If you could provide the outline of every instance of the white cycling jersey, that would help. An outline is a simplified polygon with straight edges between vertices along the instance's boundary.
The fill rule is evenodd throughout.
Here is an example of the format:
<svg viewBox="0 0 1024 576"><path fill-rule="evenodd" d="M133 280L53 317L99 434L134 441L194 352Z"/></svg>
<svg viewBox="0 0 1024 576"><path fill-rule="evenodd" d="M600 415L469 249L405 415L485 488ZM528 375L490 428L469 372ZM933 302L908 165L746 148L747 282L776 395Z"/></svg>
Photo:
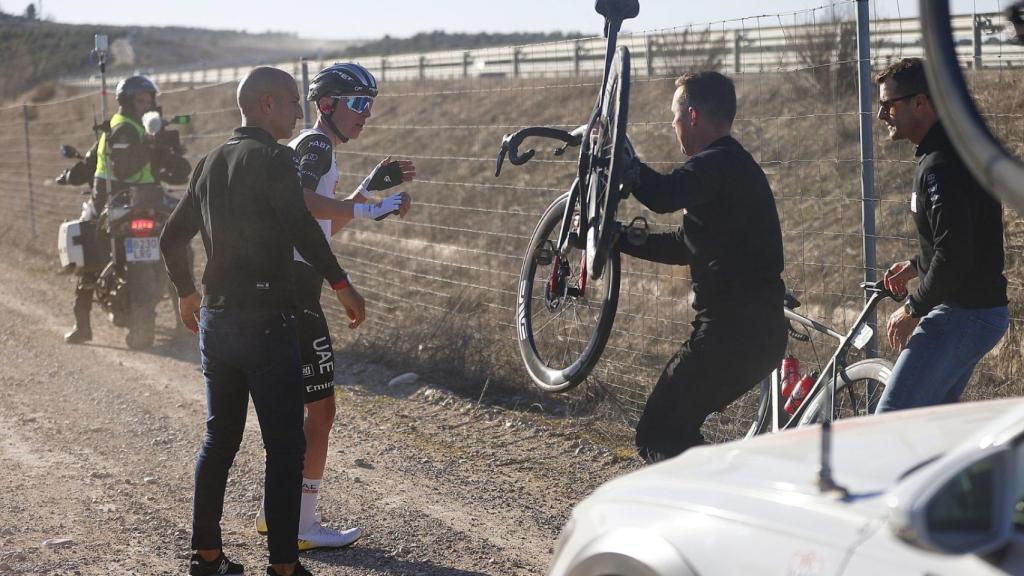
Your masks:
<svg viewBox="0 0 1024 576"><path fill-rule="evenodd" d="M312 178L318 178L315 192L319 195L330 198L334 198L339 177L336 160L330 140L325 133L315 128L303 130L287 145L303 155L297 158L299 165L300 178L303 182L304 188ZM304 158L307 166L312 163L305 157L308 155L315 155L321 158L325 155L330 156L330 168L324 174L304 174ZM331 219L317 219L325 236L330 240L331 232ZM293 252L295 260L305 262L297 250ZM313 158L313 165L317 164L317 158Z"/></svg>

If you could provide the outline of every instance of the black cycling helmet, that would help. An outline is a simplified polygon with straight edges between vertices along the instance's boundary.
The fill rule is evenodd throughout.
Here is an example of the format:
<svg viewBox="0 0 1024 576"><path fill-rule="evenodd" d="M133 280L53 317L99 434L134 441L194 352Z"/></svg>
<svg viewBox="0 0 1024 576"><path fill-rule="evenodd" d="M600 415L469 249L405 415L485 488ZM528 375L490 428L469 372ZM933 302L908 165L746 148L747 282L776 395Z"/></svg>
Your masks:
<svg viewBox="0 0 1024 576"><path fill-rule="evenodd" d="M316 103L321 97L342 96L364 96L375 97L378 93L377 82L373 75L364 67L355 63L337 63L322 70L311 80L306 100Z"/></svg>
<svg viewBox="0 0 1024 576"><path fill-rule="evenodd" d="M307 101L317 104L321 98L328 98L350 96L376 97L378 93L377 82L373 75L364 67L355 63L337 63L320 71L311 81L307 96ZM332 132L343 142L347 142L349 138L338 130L333 121L332 117L337 106L337 101L333 99L330 104L323 108L318 108L323 119Z"/></svg>
<svg viewBox="0 0 1024 576"><path fill-rule="evenodd" d="M139 92L148 92L152 94L155 107L156 103L156 97L159 91L155 83L143 76L131 76L120 81L117 85L115 91L116 100L120 106L133 109L132 97ZM137 111L129 110L133 113Z"/></svg>

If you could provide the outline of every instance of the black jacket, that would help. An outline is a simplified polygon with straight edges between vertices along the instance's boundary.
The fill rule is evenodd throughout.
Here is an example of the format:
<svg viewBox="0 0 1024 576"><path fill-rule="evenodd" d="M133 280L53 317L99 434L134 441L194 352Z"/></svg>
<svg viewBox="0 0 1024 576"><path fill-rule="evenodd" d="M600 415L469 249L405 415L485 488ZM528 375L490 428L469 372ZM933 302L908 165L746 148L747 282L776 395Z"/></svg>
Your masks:
<svg viewBox="0 0 1024 576"><path fill-rule="evenodd" d="M989 308L1007 305L1007 281L1003 274L1004 260L1002 208L1000 202L986 192L970 173L959 157L941 124L936 123L917 147L918 164L914 179L911 206L920 244L919 253L913 260L921 275L918 287L909 297L911 314L916 317L925 316L936 304L945 303L964 308Z"/></svg>
<svg viewBox="0 0 1024 576"><path fill-rule="evenodd" d="M690 266L694 299L693 306L698 319L735 318L751 307L777 309L781 315L785 287L781 277L784 266L781 228L772 192L765 175L758 164L739 142L728 136L715 141L670 174L663 175L644 165L639 165L639 181L633 192L639 201L656 213L665 213L683 210L682 223L675 232L651 234L643 246L633 246L626 242L619 244L625 254L656 262Z"/></svg>
<svg viewBox="0 0 1024 576"><path fill-rule="evenodd" d="M203 277L205 305L275 310L294 307L294 292L292 275L293 247L332 285L346 278L319 226L306 207L292 148L277 143L265 130L251 127L237 128L229 140L212 151L197 164L185 196L173 212L161 236L161 248L169 274L181 298L195 291L186 255L186 246L197 232L201 232L207 255L207 265Z"/></svg>

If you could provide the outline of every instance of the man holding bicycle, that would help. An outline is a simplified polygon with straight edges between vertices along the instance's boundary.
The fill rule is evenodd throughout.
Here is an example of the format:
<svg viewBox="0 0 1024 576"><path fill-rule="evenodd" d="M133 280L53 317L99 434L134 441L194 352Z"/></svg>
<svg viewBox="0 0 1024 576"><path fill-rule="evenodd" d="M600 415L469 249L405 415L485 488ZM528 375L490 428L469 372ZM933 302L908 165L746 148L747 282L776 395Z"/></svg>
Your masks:
<svg viewBox="0 0 1024 576"><path fill-rule="evenodd" d="M783 311L784 285L781 276L784 267L781 229L773 195L766 176L751 155L730 134L736 111L736 95L732 80L714 71L680 76L672 102L673 126L683 153L691 158L667 176L637 162L634 194L639 201L656 213L683 212L682 223L674 232L651 234L642 244L633 245L625 234L620 242L620 251L631 256L660 263L690 266L695 314L692 334L668 363L650 395L637 427L636 442L639 453L649 464L672 457L704 441L700 428L707 416L739 398L774 369L784 355L787 333Z"/></svg>
<svg viewBox="0 0 1024 576"><path fill-rule="evenodd" d="M980 359L997 344L1008 329L1007 281L1003 274L1004 260L1002 208L999 201L986 192L965 167L947 135L930 100L923 60L909 57L891 65L875 79L880 88L878 119L886 125L892 141L907 139L916 145L917 165L909 204L918 233L919 251L913 259L893 264L884 276L885 287L898 296L907 296L906 303L889 317L887 330L889 342L900 354L877 408L877 413L958 401ZM908 295L908 281L920 277L917 288Z"/></svg>

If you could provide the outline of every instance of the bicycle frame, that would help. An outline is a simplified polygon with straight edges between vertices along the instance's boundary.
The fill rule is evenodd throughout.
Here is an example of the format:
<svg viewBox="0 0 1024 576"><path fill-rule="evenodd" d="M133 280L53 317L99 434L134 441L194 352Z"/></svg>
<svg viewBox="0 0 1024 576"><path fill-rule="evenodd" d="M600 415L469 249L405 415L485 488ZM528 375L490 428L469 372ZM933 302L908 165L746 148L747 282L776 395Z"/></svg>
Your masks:
<svg viewBox="0 0 1024 576"><path fill-rule="evenodd" d="M762 401L758 416L751 431L775 432L795 428L802 420L818 395L828 392L828 383L832 382L831 391L833 392L840 378L849 383L845 370L848 365L847 356L851 347L859 347L855 343L879 303L886 298L896 298L879 282L874 283L864 283L860 286L871 294L867 302L848 333L842 335L829 327L795 312L787 306L783 310L788 321L797 323L807 328L837 339L839 343L835 351L801 404L788 419L785 423L780 423L780 415L781 403L785 400L780 396L781 380L778 369L774 371L770 377L761 383ZM834 420L835 404L833 395L829 405L828 421ZM764 429L763 420L767 415L771 418L770 428ZM771 415L765 414L766 410L771 410Z"/></svg>
<svg viewBox="0 0 1024 576"><path fill-rule="evenodd" d="M579 158L576 177L569 189L569 199L558 236L559 241L555 248L558 256L565 256L573 223L572 215L577 208L584 214L587 203L584 194L589 192L589 168L593 159L590 136L599 117L607 95L607 85L617 44L617 38L623 20L616 18L606 18L605 35L607 39L605 59L601 85L595 106L587 123L570 132L554 128L537 126L524 128L518 131L504 136L496 162L495 176L499 176L506 155L513 165L523 165L533 157L537 151L532 148L521 154L517 150L524 140L531 137L550 138L564 143L562 147L554 151L555 156L561 156L569 146L580 146ZM581 217L578 226L577 237L585 237L589 224L588 218Z"/></svg>

